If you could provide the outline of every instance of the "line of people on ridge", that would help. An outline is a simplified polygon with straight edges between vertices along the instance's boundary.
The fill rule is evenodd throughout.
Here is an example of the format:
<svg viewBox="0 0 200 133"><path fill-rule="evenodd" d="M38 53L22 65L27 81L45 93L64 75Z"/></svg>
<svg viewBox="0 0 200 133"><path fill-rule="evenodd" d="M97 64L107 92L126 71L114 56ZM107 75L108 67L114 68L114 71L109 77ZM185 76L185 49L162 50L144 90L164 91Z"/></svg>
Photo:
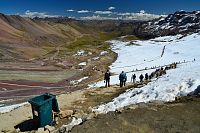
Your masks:
<svg viewBox="0 0 200 133"><path fill-rule="evenodd" d="M162 74L166 74L166 70L173 69L175 69L177 64L175 63L171 64L170 65L165 67L165 69L162 68L164 67L162 67L158 69L157 69L149 75L148 74L147 72L144 76L142 73L139 77L141 83L142 82L145 80L146 81L150 80L155 77L158 78L158 77L164 75ZM123 70L119 75L120 87L122 87L126 85L127 77L125 72ZM104 77L105 87L110 87L110 78L111 74L108 69L107 72L106 72ZM136 83L136 76L134 73L131 77L131 82Z"/></svg>

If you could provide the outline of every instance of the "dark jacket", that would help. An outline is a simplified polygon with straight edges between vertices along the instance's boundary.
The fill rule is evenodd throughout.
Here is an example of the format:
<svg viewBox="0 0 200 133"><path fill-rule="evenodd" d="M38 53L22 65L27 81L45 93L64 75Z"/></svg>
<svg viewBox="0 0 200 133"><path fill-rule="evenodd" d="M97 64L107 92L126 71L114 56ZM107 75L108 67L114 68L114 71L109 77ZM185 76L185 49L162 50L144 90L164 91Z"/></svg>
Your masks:
<svg viewBox="0 0 200 133"><path fill-rule="evenodd" d="M106 72L104 78L104 80L109 80L111 75L110 72Z"/></svg>
<svg viewBox="0 0 200 133"><path fill-rule="evenodd" d="M139 78L142 79L145 77L141 74Z"/></svg>
<svg viewBox="0 0 200 133"><path fill-rule="evenodd" d="M132 75L132 79L136 79L136 75L134 75L136 74Z"/></svg>
<svg viewBox="0 0 200 133"><path fill-rule="evenodd" d="M127 79L126 72L125 74L124 72L119 75L119 80L122 81L126 81Z"/></svg>

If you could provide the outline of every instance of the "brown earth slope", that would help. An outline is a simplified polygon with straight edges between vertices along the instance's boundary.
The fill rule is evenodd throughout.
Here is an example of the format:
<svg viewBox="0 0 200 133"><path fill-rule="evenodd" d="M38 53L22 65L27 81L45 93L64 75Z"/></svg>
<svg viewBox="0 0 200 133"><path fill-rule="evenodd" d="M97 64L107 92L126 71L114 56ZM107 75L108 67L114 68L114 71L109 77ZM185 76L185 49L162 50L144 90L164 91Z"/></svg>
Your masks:
<svg viewBox="0 0 200 133"><path fill-rule="evenodd" d="M33 58L39 56L43 54L48 51L43 50L42 47L56 47L67 43L68 42L72 41L76 38L82 36L82 33L73 28L69 25L62 24L50 22L35 20L14 15L8 15L0 14L0 56L2 60L13 58L20 59L26 59Z"/></svg>

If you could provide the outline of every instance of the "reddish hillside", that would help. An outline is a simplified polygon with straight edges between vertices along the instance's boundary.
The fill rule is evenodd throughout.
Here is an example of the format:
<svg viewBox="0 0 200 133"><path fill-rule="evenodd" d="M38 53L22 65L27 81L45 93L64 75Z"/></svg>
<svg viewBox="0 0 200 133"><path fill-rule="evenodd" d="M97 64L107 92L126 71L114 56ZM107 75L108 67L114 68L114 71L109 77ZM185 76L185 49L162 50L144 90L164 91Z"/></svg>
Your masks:
<svg viewBox="0 0 200 133"><path fill-rule="evenodd" d="M81 36L83 34L78 31L70 26L66 24L56 23L48 21L35 20L14 15L8 15L0 14L0 55L1 59L9 59L13 57L16 58L30 58L36 56L40 56L45 51L42 51L41 47L56 47L66 43L72 41L76 38Z"/></svg>

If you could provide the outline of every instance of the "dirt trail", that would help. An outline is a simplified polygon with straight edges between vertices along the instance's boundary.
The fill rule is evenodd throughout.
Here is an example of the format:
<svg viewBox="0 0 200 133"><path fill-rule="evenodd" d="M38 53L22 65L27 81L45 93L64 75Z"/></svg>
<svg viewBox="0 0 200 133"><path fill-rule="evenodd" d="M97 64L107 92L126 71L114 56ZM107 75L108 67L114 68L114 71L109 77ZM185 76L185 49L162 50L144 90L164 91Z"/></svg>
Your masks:
<svg viewBox="0 0 200 133"><path fill-rule="evenodd" d="M61 45L60 45L57 47L55 49L56 52L50 57L50 60L54 60L59 54L60 50L60 48L65 45L67 44L63 44ZM66 43L68 44L73 43L77 41L77 40L87 34L82 35L84 34L79 35L81 36L75 38L73 41L69 42Z"/></svg>
<svg viewBox="0 0 200 133"><path fill-rule="evenodd" d="M14 126L15 126L20 123L26 120L28 120L32 118L32 115L31 108L30 104L28 104L24 106L7 113L1 114L0 115L0 132L6 131L4 132L10 132L14 131ZM80 100L83 98L83 92L86 90L82 90L80 91L76 91L72 93L64 94L62 94L57 97L60 109L63 110L72 106L72 105L75 101Z"/></svg>
<svg viewBox="0 0 200 133"><path fill-rule="evenodd" d="M121 88L118 86L116 86L116 85L109 88L86 89L76 91L69 93L62 94L57 97L59 106L62 111L72 109L70 110L75 110L79 109L86 113L90 113L91 112L87 109L90 107L92 107L98 105L103 102L107 102L111 100L118 95L123 92L127 89L134 86L134 85L131 84L126 87ZM15 131L14 126L24 121L31 119L32 117L31 107L30 104L28 104L24 106L7 113L3 114L0 114L0 131L12 132L14 129ZM68 119L62 119L64 120L60 120L60 126L63 124L67 124L65 123L69 121Z"/></svg>

